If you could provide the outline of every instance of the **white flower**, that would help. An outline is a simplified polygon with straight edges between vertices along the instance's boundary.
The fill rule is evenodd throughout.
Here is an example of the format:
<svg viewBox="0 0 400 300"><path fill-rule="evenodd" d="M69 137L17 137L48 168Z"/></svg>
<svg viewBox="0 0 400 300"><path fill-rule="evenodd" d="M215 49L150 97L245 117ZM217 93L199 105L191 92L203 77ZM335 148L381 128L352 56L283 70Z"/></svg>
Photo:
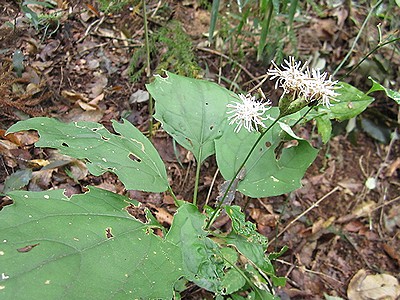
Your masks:
<svg viewBox="0 0 400 300"><path fill-rule="evenodd" d="M229 125L236 124L234 131L238 133L243 126L246 129L250 132L254 131L258 131L258 126L266 127L262 122L267 119L263 117L265 112L271 108L267 106L272 103L268 100L267 102L263 103L259 101L256 101L255 96L239 94L240 101L235 102L226 105L228 108L232 108L232 110L227 112L227 114L233 114L228 117Z"/></svg>
<svg viewBox="0 0 400 300"><path fill-rule="evenodd" d="M302 68L302 62L296 62L294 57L290 56L288 61L285 58L284 62L288 66L282 65L282 70L272 61L274 68L268 70L267 74L271 76L271 80L278 78L275 85L275 89L279 86L284 89L284 94L292 93L297 94L301 92L307 92L303 90L307 87L304 80L307 80L307 75L303 71L306 65L305 63Z"/></svg>
<svg viewBox="0 0 400 300"><path fill-rule="evenodd" d="M288 94L293 95L294 99L302 97L307 101L310 102L316 101L322 104L329 108L333 105L329 102L332 100L336 101L335 97L339 95L334 90L338 81L332 81L332 77L325 72L321 73L319 70L311 69L311 71L307 68L305 72L306 63L301 68L302 62L296 62L294 57L290 56L288 60L284 60L286 66L282 64L281 69L272 61L273 68L269 70L267 74L270 75L272 80L277 78L275 89L279 86L284 90L283 95Z"/></svg>
<svg viewBox="0 0 400 300"><path fill-rule="evenodd" d="M330 108L332 105L329 100L333 100L338 101L334 98L340 94L335 92L335 86L338 81L332 81L332 77L330 75L327 79L327 72L322 73L318 70L312 69L310 78L308 81L308 95L303 95L311 101L316 101L320 102L328 108Z"/></svg>

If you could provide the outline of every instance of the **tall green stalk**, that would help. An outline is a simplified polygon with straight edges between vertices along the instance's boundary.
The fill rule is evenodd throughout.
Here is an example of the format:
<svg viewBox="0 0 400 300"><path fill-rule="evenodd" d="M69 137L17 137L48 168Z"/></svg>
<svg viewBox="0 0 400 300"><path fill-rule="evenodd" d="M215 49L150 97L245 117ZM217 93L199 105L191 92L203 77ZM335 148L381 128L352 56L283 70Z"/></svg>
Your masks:
<svg viewBox="0 0 400 300"><path fill-rule="evenodd" d="M337 72L341 69L344 64L349 58L351 55L353 51L355 46L360 38L365 28L365 27L372 15L375 10L376 9L382 4L383 0L380 0L372 7L362 25L351 47L348 51L348 52L344 58L334 71L331 76L335 76Z"/></svg>
<svg viewBox="0 0 400 300"><path fill-rule="evenodd" d="M207 223L206 228L207 230L210 227L217 217L218 214L223 204L225 199L233 184L235 180L238 176L240 172L244 167L247 162L261 140L270 129L279 121L282 116L281 115L271 123L262 133L258 138L250 150L242 163L227 187L223 196L219 202L211 217Z"/></svg>

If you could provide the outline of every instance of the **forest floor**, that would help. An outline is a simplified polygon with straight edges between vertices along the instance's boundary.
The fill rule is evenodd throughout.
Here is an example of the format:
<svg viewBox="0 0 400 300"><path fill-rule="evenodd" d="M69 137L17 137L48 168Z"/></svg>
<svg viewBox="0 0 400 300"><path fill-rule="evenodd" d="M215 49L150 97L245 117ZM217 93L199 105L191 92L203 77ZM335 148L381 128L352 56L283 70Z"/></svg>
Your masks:
<svg viewBox="0 0 400 300"><path fill-rule="evenodd" d="M148 132L149 118L145 85L152 79L145 72L145 56L135 58L135 66L130 66L132 55L144 47L143 15L139 5L106 15L93 5L86 5L77 1L60 2L61 15L56 19L42 18L37 30L23 13L16 1L1 1L0 21L0 191L7 177L17 170L31 168L35 172L25 188L34 191L58 188L66 189L68 194L81 193L85 185L93 185L137 199L152 210L163 224L168 225L176 208L170 196L126 190L114 175L107 173L97 178L89 174L84 165L76 164L73 180L62 164L52 169L41 170L43 160L55 161L60 160L54 150L34 148L37 135L30 133L4 136L6 129L19 120L37 116L55 117L65 122L80 121L100 122L110 129L111 120L125 118L144 132ZM288 278L288 284L276 292L283 299L321 299L325 294L346 299L348 294L361 286L366 274L390 274L400 280L400 142L386 133L398 129L399 106L383 93L374 93L376 100L357 122L353 131L346 133L345 124L334 123L335 134L327 144L317 143L322 150L302 181L303 187L290 194L277 197L250 199L238 195L236 204L244 206L248 219L256 223L258 231L272 240L271 252L286 245L290 248L275 264L278 274ZM224 40L216 38L220 45L208 47L206 34L210 25L210 12L192 1L149 1L148 9L150 36L162 28L168 29L153 41L156 49L151 58L152 74L163 69L190 73L195 76L217 81L229 88L237 84L244 90L252 88L269 67L269 62L256 61L256 51L250 47L233 52L223 48ZM309 18L307 23L295 23L298 55L305 59L312 57L325 64L328 71L333 71L350 49L369 8L348 11L340 6L328 9L318 15L304 9ZM165 162L176 196L181 199L191 199L195 175L195 162L192 155L178 146L178 153L174 150L171 138L161 129L157 129L152 140ZM368 91L367 76L385 73L377 79L386 80L395 91L400 89L400 63L399 48L395 51L388 47L380 49L363 69L355 71L344 79L363 91ZM189 38L192 57L188 57L188 65L177 66L185 58L170 53L169 61L162 55L171 50L162 40L163 35L172 39L168 30L183 31L182 36ZM199 204L203 205L215 177L215 186L223 181L213 158L208 158L201 169L203 176L199 189ZM349 62L336 76L343 75L367 53L372 41L363 36L355 48ZM360 125L364 119L371 120L383 131L382 142L368 134ZM366 36L377 36L376 24L382 21L382 31L391 29L381 20L372 20L368 25ZM186 291L185 299L198 299L211 296L198 288ZM267 92L274 83L267 81L260 85L269 98L277 96ZM303 130L302 134L317 139L311 127ZM15 28L5 26L6 22L18 22ZM213 191L210 198L211 206L218 193ZM365 185L368 179L376 183L374 187ZM0 208L9 203L3 198ZM229 223L218 225L228 229ZM290 49L284 48L285 53L291 54ZM168 3L160 8L159 2Z"/></svg>

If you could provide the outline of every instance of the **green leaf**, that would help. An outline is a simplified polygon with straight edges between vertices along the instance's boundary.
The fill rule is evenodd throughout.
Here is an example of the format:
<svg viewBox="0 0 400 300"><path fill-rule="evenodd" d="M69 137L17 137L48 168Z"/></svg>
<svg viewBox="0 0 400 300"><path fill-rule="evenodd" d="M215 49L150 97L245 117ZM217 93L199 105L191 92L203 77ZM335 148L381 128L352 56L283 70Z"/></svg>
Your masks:
<svg viewBox="0 0 400 300"><path fill-rule="evenodd" d="M384 91L388 97L392 99L398 104L400 104L400 93L396 91L386 88L369 76L368 78L372 81L373 84L371 88L367 93L368 94L369 94L376 91Z"/></svg>
<svg viewBox="0 0 400 300"><path fill-rule="evenodd" d="M218 244L207 237L208 233L203 228L205 224L205 216L200 213L195 205L188 203L184 203L178 210L174 217L174 221L166 238L178 246L182 250L182 259L184 264L185 276L188 280L192 281L201 287L216 293L221 293L224 288L221 279L224 275L223 269L225 265L220 252Z"/></svg>
<svg viewBox="0 0 400 300"><path fill-rule="evenodd" d="M23 5L21 5L21 11L25 14L26 18L27 18L31 21L33 26L34 26L37 31L39 27L39 18L37 14L26 5L30 3L23 3Z"/></svg>
<svg viewBox="0 0 400 300"><path fill-rule="evenodd" d="M155 118L162 123L163 129L171 135L181 145L192 152L198 162L201 163L209 156L215 153L214 140L221 136L226 123L226 106L229 101L233 100L237 100L237 96L233 93L222 87L210 82L179 76L172 73L166 72L166 77L156 76L155 81L146 87L155 100Z"/></svg>
<svg viewBox="0 0 400 300"><path fill-rule="evenodd" d="M76 122L66 124L50 118L33 118L19 122L9 128L8 132L13 132L32 129L37 130L40 136L40 140L36 144L37 147L47 147L59 149L61 153L76 158L86 160L88 169L93 175L98 176L108 171L116 174L125 185L126 189L141 190L151 192L164 192L168 187L168 180L165 167L159 155L154 147L150 142L139 130L126 120L122 123L113 121L114 130L120 135L112 134L100 124L91 122Z"/></svg>
<svg viewBox="0 0 400 300"><path fill-rule="evenodd" d="M222 281L222 283L225 287L225 294L228 295L233 293L237 291L243 287L246 283L246 282L245 278L234 269L229 269L225 275Z"/></svg>
<svg viewBox="0 0 400 300"><path fill-rule="evenodd" d="M240 207L238 206L225 206L226 213L230 218L232 222L232 229L235 233L244 237L248 240L249 243L256 243L262 245L266 245L267 241L266 237L265 237L256 231L256 225L249 221L245 221L245 216Z"/></svg>
<svg viewBox="0 0 400 300"><path fill-rule="evenodd" d="M324 114L317 117L315 117L315 119L317 123L318 133L321 135L323 143L326 144L329 140L331 136L332 129L332 125L331 120L330 120L328 115L326 114Z"/></svg>
<svg viewBox="0 0 400 300"><path fill-rule="evenodd" d="M220 0L213 0L212 5L210 21L209 34L208 39L209 43L211 43L213 38L218 16L219 12Z"/></svg>
<svg viewBox="0 0 400 300"><path fill-rule="evenodd" d="M0 261L2 276L0 283L0 299L89 299L140 298L144 299L157 298L171 299L173 293L172 289L176 280L184 274L181 256L181 249L172 243L153 234L149 225L141 223L129 215L124 208L129 205L128 198L100 189L92 188L85 194L75 195L70 198L64 195L62 190L39 192L14 191L9 194L15 203L4 208L0 215L2 226L1 230Z"/></svg>
<svg viewBox="0 0 400 300"><path fill-rule="evenodd" d="M21 50L18 49L14 51L13 58L13 67L18 77L21 77L24 69L23 60L24 62L24 56Z"/></svg>
<svg viewBox="0 0 400 300"><path fill-rule="evenodd" d="M17 190L27 185L32 177L32 170L30 169L22 169L24 170L19 170L13 173L5 179L3 192L6 193L10 192L14 190Z"/></svg>
<svg viewBox="0 0 400 300"><path fill-rule="evenodd" d="M288 249L284 248L278 253L273 253L268 256L265 255L267 248L266 238L256 231L256 227L255 224L245 220L245 216L240 207L238 206L226 206L225 209L232 222L232 231L225 240L228 245L232 245L245 257L249 260L259 269L261 274L266 274L276 286L284 286L286 282L285 278L276 276L275 271L270 258L276 258L283 254Z"/></svg>
<svg viewBox="0 0 400 300"><path fill-rule="evenodd" d="M369 119L365 118L361 118L361 123L363 130L376 140L382 143L387 144L390 142L390 138L391 132L390 128L386 126L387 125L383 122L376 123Z"/></svg>
<svg viewBox="0 0 400 300"><path fill-rule="evenodd" d="M313 148L307 141L288 135L285 131L281 130L282 124L277 124L264 136L246 164L245 169L246 174L243 180L238 183L238 190L244 194L251 197L265 197L278 195L290 192L300 187L300 182L305 172L314 160L319 150ZM232 127L224 131L223 137L215 141L217 163L225 180L231 180L247 155L250 149L257 139L260 133L252 133L242 130L238 133L235 133ZM278 108L272 108L268 111L271 116L276 118L279 113ZM290 118L281 120L282 122L289 123L293 120ZM273 120L268 120L264 123L268 126Z"/></svg>
<svg viewBox="0 0 400 300"><path fill-rule="evenodd" d="M344 82L340 82L336 85L339 87L336 91L339 95L335 97L338 102L332 101L332 107L329 109L323 106L318 106L318 114L327 114L330 119L337 119L338 121L342 121L350 119L358 115L366 109L374 100L374 98L367 95L361 91L351 85Z"/></svg>

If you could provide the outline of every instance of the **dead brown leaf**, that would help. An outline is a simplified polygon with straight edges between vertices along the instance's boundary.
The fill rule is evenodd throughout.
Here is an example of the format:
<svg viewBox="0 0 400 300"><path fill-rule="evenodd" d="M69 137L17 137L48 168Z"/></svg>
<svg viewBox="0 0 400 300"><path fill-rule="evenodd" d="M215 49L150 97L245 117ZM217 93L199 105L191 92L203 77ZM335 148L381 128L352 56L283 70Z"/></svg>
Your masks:
<svg viewBox="0 0 400 300"><path fill-rule="evenodd" d="M400 295L400 287L398 282L396 278L389 274L385 274L367 275L367 273L364 269L360 269L354 276L351 280L348 286L347 295L350 300L393 300L397 299Z"/></svg>
<svg viewBox="0 0 400 300"><path fill-rule="evenodd" d="M63 90L62 92L61 90L61 96L62 96L66 99L73 103L77 102L79 100L86 102L90 101L89 100L84 94L80 93L79 93L72 91Z"/></svg>

